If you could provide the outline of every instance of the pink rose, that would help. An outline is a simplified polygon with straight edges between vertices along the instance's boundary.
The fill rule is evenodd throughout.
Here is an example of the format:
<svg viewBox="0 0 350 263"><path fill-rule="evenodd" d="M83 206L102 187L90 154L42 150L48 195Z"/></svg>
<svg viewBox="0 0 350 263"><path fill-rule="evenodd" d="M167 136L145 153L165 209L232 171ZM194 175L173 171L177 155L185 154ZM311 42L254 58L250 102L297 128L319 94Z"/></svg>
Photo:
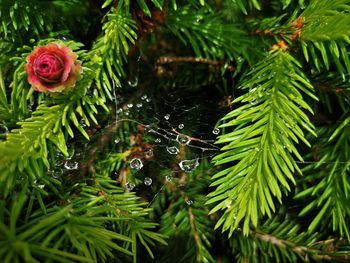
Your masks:
<svg viewBox="0 0 350 263"><path fill-rule="evenodd" d="M80 79L81 68L80 63L77 59L77 55L68 47L59 43L51 43L45 46L40 46L34 49L32 53L28 55L26 59L27 63L25 69L28 75L28 81L34 90L45 92L60 92L67 88L75 86L76 81Z"/></svg>

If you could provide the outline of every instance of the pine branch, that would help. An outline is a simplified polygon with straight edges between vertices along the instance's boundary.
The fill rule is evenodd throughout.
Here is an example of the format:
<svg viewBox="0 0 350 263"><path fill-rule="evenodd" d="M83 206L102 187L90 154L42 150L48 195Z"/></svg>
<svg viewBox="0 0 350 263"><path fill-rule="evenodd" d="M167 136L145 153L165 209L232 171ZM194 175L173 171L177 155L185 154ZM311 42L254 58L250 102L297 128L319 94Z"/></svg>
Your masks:
<svg viewBox="0 0 350 263"><path fill-rule="evenodd" d="M172 262L176 256L179 262L206 262L204 263L215 262L210 250L213 238L212 223L207 216L208 211L205 205L205 197L202 193L205 189L209 181L208 175L201 169L190 174L183 173L178 179L174 179L168 183L169 189L173 189L174 184L186 182L186 186L179 194L178 190L170 195L171 204L161 218L161 232L169 237L169 244L162 262ZM200 167L208 167L208 163L202 160ZM181 253L184 249L186 253ZM180 253L181 257L178 257Z"/></svg>
<svg viewBox="0 0 350 263"><path fill-rule="evenodd" d="M7 141L0 143L0 152L3 157L0 166L0 176L1 188L6 196L15 185L18 177L12 175L14 174L18 176L22 173L27 172L31 178L30 182L32 183L43 175L44 171L52 166L48 158L50 148L47 147L51 143L55 145L64 155L68 156L66 142L68 136L75 137L71 124L87 139L90 139L82 124L78 119L80 117L89 127L91 120L97 124L95 116L97 112L95 105L105 107L103 99L97 96L91 97L87 94L85 94L87 89L91 86L94 75L91 69L85 67L84 79L80 81L74 91L67 94L62 94L55 97L46 97L37 108L32 114L32 116L23 121L17 123L22 128L12 130L7 136ZM23 67L19 67L14 75L21 75L21 80L15 80L13 83L11 110L13 114L24 109L27 110L26 105L26 100L29 94L33 94L26 88L27 84Z"/></svg>
<svg viewBox="0 0 350 263"><path fill-rule="evenodd" d="M220 136L216 143L226 144L222 149L223 153L218 154L214 159L216 165L228 164L229 166L213 176L212 186L217 186L216 190L209 194L208 204L220 202L210 211L213 213L220 210L224 212L215 228L222 226L223 231L230 230L230 235L238 226L243 219L243 233L248 235L250 224L257 226L259 218L264 215L270 216L275 211L274 196L281 202L282 192L290 191L288 180L295 184L294 172L301 173L293 155L301 162L303 159L295 146L300 140L310 146L301 128L305 129L314 135L313 127L302 109L312 112L311 108L304 102L301 92L315 99L312 91L312 87L300 70L300 65L295 59L282 49L273 51L251 71L243 82L241 88L250 92L237 98L234 103L240 102L244 103L221 119L224 123L219 127L235 127L234 131Z"/></svg>
<svg viewBox="0 0 350 263"><path fill-rule="evenodd" d="M93 58L92 61L100 65L96 72L96 84L99 89L102 97L105 93L112 101L112 95L111 93L116 86L121 86L120 78L125 73L122 67L127 55L129 51L129 42L134 45L137 38L136 29L136 24L123 4L122 0L116 8L111 8L107 15L107 22L103 24L104 35L99 38L94 45L90 53Z"/></svg>
<svg viewBox="0 0 350 263"><path fill-rule="evenodd" d="M342 236L346 236L349 241L350 239L348 219L350 215L350 208L348 207L350 188L349 173L350 169L348 161L350 157L349 154L350 145L349 136L349 129L350 117L345 117L339 126L331 130L327 133L321 133L320 136L321 139L315 147L313 154L317 159L316 161L311 158L312 162L303 169L304 173L308 176L304 179L305 183L302 191L296 194L295 198L300 199L305 198L309 202L300 213L301 217L313 211L314 214L313 219L309 226L309 231L313 232L317 229L329 229L332 225L332 231L337 231ZM317 208L317 213L314 212Z"/></svg>
<svg viewBox="0 0 350 263"><path fill-rule="evenodd" d="M110 216L110 220L116 220L113 226L115 232L123 234L130 237L132 241L132 244L130 249L134 258L134 262L137 263L137 254L136 249L139 242L146 248L150 256L154 259L154 256L149 246L154 244L156 242L166 245L165 236L156 232L152 231L158 224L148 221L145 217L147 216L151 209L142 207L146 204L139 201L139 197L135 197L135 193L129 192L124 192L124 190L114 184L116 182L108 177L96 174L94 178L94 184L82 184L82 191L81 195L88 198L87 202L95 204L100 203L109 208L106 216ZM129 222L126 227L125 222Z"/></svg>
<svg viewBox="0 0 350 263"><path fill-rule="evenodd" d="M113 221L119 219L105 217L104 214L111 209L104 207L95 206L94 202L87 202L81 199L76 199L70 204L63 207L51 206L47 209L47 213L43 214L39 211L31 216L29 221L25 225L19 217L26 201L26 189L25 186L21 193L12 206L10 217L10 224L8 227L1 222L0 227L2 234L0 238L1 249L0 254L5 259L4 262L19 262L23 260L27 262L31 261L36 262L43 258L50 259L60 262L72 262L71 260L82 262L106 262L107 256L113 256L112 251L116 250L125 254L132 255L130 251L124 248L122 244L131 242L131 239L121 234L105 229L104 224L109 220ZM16 226L17 222L20 226Z"/></svg>
<svg viewBox="0 0 350 263"><path fill-rule="evenodd" d="M350 58L347 51L347 48L350 42L350 32L349 28L350 24L350 15L348 12L350 5L349 1L345 0L328 1L326 0L312 0L308 6L298 19L297 27L300 32L300 41L306 61L312 61L317 70L319 71L323 68L329 71L332 61L336 66L337 69L342 75L344 79L346 74L350 74Z"/></svg>
<svg viewBox="0 0 350 263"><path fill-rule="evenodd" d="M249 58L249 55L246 50L248 43L245 38L245 33L236 26L232 24L224 23L222 14L208 13L207 9L199 9L197 13L189 12L188 8L185 7L173 12L168 15L168 20L166 25L172 33L178 37L185 45L189 44L192 48L196 56L202 58L222 59L226 57L231 60L241 54Z"/></svg>
<svg viewBox="0 0 350 263"><path fill-rule="evenodd" d="M346 249L342 241L333 239L323 240L320 241L320 235L315 233L311 234L305 232L301 232L299 225L287 219L283 220L277 217L266 221L259 229L251 230L248 236L238 234L238 241L231 240L233 248L238 250L238 262L270 262L278 259L279 262L309 262L313 260L317 262L321 261L342 262L346 262L350 255Z"/></svg>

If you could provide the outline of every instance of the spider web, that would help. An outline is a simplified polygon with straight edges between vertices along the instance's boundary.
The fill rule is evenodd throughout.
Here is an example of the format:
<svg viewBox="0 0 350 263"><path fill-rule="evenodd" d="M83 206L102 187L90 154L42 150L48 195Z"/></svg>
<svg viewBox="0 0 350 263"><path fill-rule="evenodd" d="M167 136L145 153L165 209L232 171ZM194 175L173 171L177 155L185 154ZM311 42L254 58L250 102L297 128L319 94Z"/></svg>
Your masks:
<svg viewBox="0 0 350 263"><path fill-rule="evenodd" d="M214 144L216 136L220 133L219 129L215 127L214 118L210 122L209 114L211 114L208 107L203 107L203 105L211 105L213 102L203 100L202 96L196 96L186 97L185 100L176 93L171 93L166 96L161 98L161 101L155 101L162 106L155 111L154 98L146 94L141 94L133 103L127 102L118 104L120 99L115 93L116 122L127 122L142 129L142 137L143 141L148 147L142 152L138 152L130 155L127 163L132 172L132 178L125 184L125 188L130 191L137 191L143 187L153 187L153 191L148 192L153 194L147 196L150 206L163 190L166 182L170 181L180 173L184 172L189 173L193 172L199 167L202 160L211 158L220 149ZM150 170L159 172L161 174L153 174ZM120 143L120 139L116 138L115 142ZM188 204L191 204L192 200L187 200ZM189 101L195 102L190 106ZM183 184L179 184L178 187L183 187ZM167 171L165 177L163 171ZM203 104L197 102L202 100ZM160 181L158 177L162 177Z"/></svg>

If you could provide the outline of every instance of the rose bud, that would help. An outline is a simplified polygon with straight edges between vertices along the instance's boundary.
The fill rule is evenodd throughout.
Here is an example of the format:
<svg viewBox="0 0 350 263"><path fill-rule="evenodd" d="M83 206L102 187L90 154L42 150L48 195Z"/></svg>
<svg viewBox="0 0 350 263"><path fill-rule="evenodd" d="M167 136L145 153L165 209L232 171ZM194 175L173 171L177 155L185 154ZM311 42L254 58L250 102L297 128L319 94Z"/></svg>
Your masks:
<svg viewBox="0 0 350 263"><path fill-rule="evenodd" d="M77 55L68 47L60 43L51 43L44 46L40 46L34 49L26 58L27 63L25 69L28 75L28 82L32 85L32 89L43 92L60 92L67 88L74 87L77 80L81 79L81 68L80 63L77 59Z"/></svg>

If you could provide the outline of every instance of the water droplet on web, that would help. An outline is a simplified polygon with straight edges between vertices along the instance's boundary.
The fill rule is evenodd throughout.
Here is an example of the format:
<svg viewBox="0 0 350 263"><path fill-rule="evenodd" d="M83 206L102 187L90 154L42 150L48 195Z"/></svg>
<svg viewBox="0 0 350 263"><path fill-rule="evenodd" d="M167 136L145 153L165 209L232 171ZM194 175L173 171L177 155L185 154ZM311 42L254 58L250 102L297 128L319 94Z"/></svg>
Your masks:
<svg viewBox="0 0 350 263"><path fill-rule="evenodd" d="M252 99L254 100L250 100L249 103L252 105L257 105L260 101L257 99Z"/></svg>
<svg viewBox="0 0 350 263"><path fill-rule="evenodd" d="M214 128L212 132L213 134L218 135L220 133L220 129L218 128Z"/></svg>
<svg viewBox="0 0 350 263"><path fill-rule="evenodd" d="M5 124L0 124L0 142L4 140L5 140L6 134L8 134L9 130L8 130L7 126L3 125Z"/></svg>
<svg viewBox="0 0 350 263"><path fill-rule="evenodd" d="M134 189L136 185L135 184L131 182L127 182L125 185L126 189L130 190L130 191Z"/></svg>
<svg viewBox="0 0 350 263"><path fill-rule="evenodd" d="M82 119L81 118L80 123L83 128L86 128L87 126L87 125L84 119Z"/></svg>
<svg viewBox="0 0 350 263"><path fill-rule="evenodd" d="M60 168L57 169L52 171L49 171L49 173L52 177L56 179L60 178L60 177L63 173L62 169Z"/></svg>
<svg viewBox="0 0 350 263"><path fill-rule="evenodd" d="M141 98L141 100L146 100L148 96L147 95L143 95Z"/></svg>
<svg viewBox="0 0 350 263"><path fill-rule="evenodd" d="M149 177L145 177L144 180L144 184L148 186L150 186L152 183L152 179Z"/></svg>
<svg viewBox="0 0 350 263"><path fill-rule="evenodd" d="M40 184L37 179L36 181L35 179L34 183L38 188L43 189L45 186L45 184Z"/></svg>
<svg viewBox="0 0 350 263"><path fill-rule="evenodd" d="M78 162L70 161L66 161L64 164L64 168L66 168L68 170L74 170L78 169L79 165L79 163Z"/></svg>
<svg viewBox="0 0 350 263"><path fill-rule="evenodd" d="M140 108L144 105L141 103L137 103L136 106L138 108Z"/></svg>
<svg viewBox="0 0 350 263"><path fill-rule="evenodd" d="M72 159L75 153L75 148L74 147L70 147L68 150L68 157L66 157L66 160L68 160Z"/></svg>
<svg viewBox="0 0 350 263"><path fill-rule="evenodd" d="M179 165L180 169L186 172L190 172L192 171L199 166L199 162L197 157L196 159L184 160L179 163Z"/></svg>
<svg viewBox="0 0 350 263"><path fill-rule="evenodd" d="M160 143L162 141L160 140L162 139L159 138L155 139L155 141L156 143Z"/></svg>
<svg viewBox="0 0 350 263"><path fill-rule="evenodd" d="M127 104L127 106L128 108L132 108L134 106L132 105L134 104L131 103Z"/></svg>
<svg viewBox="0 0 350 263"><path fill-rule="evenodd" d="M179 153L179 149L177 147L173 146L169 147L166 147L168 153L175 155Z"/></svg>
<svg viewBox="0 0 350 263"><path fill-rule="evenodd" d="M133 169L140 170L143 166L143 165L142 161L138 158L133 158L130 162L130 167Z"/></svg>
<svg viewBox="0 0 350 263"><path fill-rule="evenodd" d="M187 201L186 199L186 204L190 206L193 204L193 201L189 199Z"/></svg>
<svg viewBox="0 0 350 263"><path fill-rule="evenodd" d="M177 136L176 140L181 144L185 145L189 144L191 140L190 137L189 137L185 135L177 135Z"/></svg>
<svg viewBox="0 0 350 263"><path fill-rule="evenodd" d="M165 120L169 120L170 118L170 114L166 114L164 117Z"/></svg>
<svg viewBox="0 0 350 263"><path fill-rule="evenodd" d="M9 131L6 125L2 124L0 124L0 135L4 135L8 133Z"/></svg>
<svg viewBox="0 0 350 263"><path fill-rule="evenodd" d="M168 175L165 177L166 181L172 181L173 177L169 175Z"/></svg>
<svg viewBox="0 0 350 263"><path fill-rule="evenodd" d="M179 124L178 127L179 129L183 129L184 128L184 124Z"/></svg>
<svg viewBox="0 0 350 263"><path fill-rule="evenodd" d="M130 79L127 81L128 85L132 87L136 87L138 84L138 78L136 75L134 78Z"/></svg>
<svg viewBox="0 0 350 263"><path fill-rule="evenodd" d="M120 142L120 138L118 137L116 137L114 141L115 144L118 144Z"/></svg>
<svg viewBox="0 0 350 263"><path fill-rule="evenodd" d="M127 116L129 116L130 112L129 114L129 111L126 111L125 114Z"/></svg>
<svg viewBox="0 0 350 263"><path fill-rule="evenodd" d="M67 37L66 37L62 35L58 36L58 38L64 41L67 41Z"/></svg>
<svg viewBox="0 0 350 263"><path fill-rule="evenodd" d="M29 113L32 113L33 111L34 106L34 102L32 102L28 104L27 109Z"/></svg>
<svg viewBox="0 0 350 263"><path fill-rule="evenodd" d="M152 100L150 98L146 98L146 102L150 102Z"/></svg>
<svg viewBox="0 0 350 263"><path fill-rule="evenodd" d="M124 109L120 108L115 112L118 113L122 113L124 111L122 110Z"/></svg>

